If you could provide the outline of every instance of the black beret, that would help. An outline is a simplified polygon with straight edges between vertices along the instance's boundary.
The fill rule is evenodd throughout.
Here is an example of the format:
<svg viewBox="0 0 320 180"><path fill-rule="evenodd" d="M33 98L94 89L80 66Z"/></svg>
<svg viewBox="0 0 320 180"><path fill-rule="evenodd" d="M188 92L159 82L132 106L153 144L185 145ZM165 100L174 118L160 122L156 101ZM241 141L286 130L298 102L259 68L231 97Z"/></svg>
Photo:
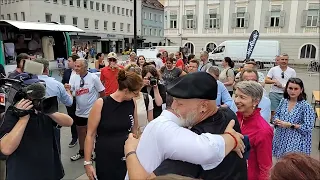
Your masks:
<svg viewBox="0 0 320 180"><path fill-rule="evenodd" d="M212 100L216 100L217 96L218 86L215 78L208 73L204 72L194 72L177 78L170 82L167 86L167 93L172 96L177 98L186 99L201 99Z"/></svg>

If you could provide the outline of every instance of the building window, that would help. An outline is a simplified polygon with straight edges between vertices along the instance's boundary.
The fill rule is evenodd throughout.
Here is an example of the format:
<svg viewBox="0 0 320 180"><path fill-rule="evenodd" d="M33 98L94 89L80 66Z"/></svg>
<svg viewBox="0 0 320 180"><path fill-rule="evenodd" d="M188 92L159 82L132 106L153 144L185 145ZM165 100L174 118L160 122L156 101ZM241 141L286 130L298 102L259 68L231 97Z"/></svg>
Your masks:
<svg viewBox="0 0 320 180"><path fill-rule="evenodd" d="M245 26L244 27L245 16L246 8L244 7L238 7L237 10L236 16L237 14L236 21L236 27L240 28L244 28Z"/></svg>
<svg viewBox="0 0 320 180"><path fill-rule="evenodd" d="M89 28L89 20L90 19L86 18L84 20L84 26L85 28Z"/></svg>
<svg viewBox="0 0 320 180"><path fill-rule="evenodd" d="M117 14L120 15L120 7L117 7Z"/></svg>
<svg viewBox="0 0 320 180"><path fill-rule="evenodd" d="M90 9L93 10L94 8L94 2L92 1L90 1Z"/></svg>
<svg viewBox="0 0 320 180"><path fill-rule="evenodd" d="M120 23L120 31L123 31L124 25L124 23Z"/></svg>
<svg viewBox="0 0 320 180"><path fill-rule="evenodd" d="M89 8L87 6L87 0L84 0L83 3L85 9Z"/></svg>
<svg viewBox="0 0 320 180"><path fill-rule="evenodd" d="M75 5L73 3L73 0L69 0L69 5L71 6Z"/></svg>
<svg viewBox="0 0 320 180"><path fill-rule="evenodd" d="M157 14L154 14L154 19L156 23L157 21Z"/></svg>
<svg viewBox="0 0 320 180"><path fill-rule="evenodd" d="M311 44L308 44L304 45L301 49L300 54L300 58L302 59L306 58L311 59L315 59L316 55L316 49L314 45Z"/></svg>
<svg viewBox="0 0 320 180"><path fill-rule="evenodd" d="M60 22L61 24L65 24L65 20L66 16L62 15L60 15Z"/></svg>
<svg viewBox="0 0 320 180"><path fill-rule="evenodd" d="M172 29L176 29L177 27L177 13L178 12L175 11L171 12L173 14L170 14L170 28Z"/></svg>
<svg viewBox="0 0 320 180"><path fill-rule="evenodd" d="M99 29L99 20L96 20L94 21L95 29Z"/></svg>
<svg viewBox="0 0 320 180"><path fill-rule="evenodd" d="M157 29L154 29L153 35L156 36L157 36Z"/></svg>
<svg viewBox="0 0 320 180"><path fill-rule="evenodd" d="M126 9L126 16L129 16L129 9Z"/></svg>
<svg viewBox="0 0 320 180"><path fill-rule="evenodd" d="M218 28L217 27L218 22L217 13L217 9L210 9L209 12L209 18L208 16L209 20L209 24L208 25L209 27L207 28L212 29Z"/></svg>
<svg viewBox="0 0 320 180"><path fill-rule="evenodd" d="M102 4L102 10L104 13L105 9L105 4Z"/></svg>
<svg viewBox="0 0 320 180"><path fill-rule="evenodd" d="M66 0L63 0L61 1L64 6L66 4Z"/></svg>
<svg viewBox="0 0 320 180"><path fill-rule="evenodd" d="M127 32L130 33L131 29L131 24L127 24Z"/></svg>
<svg viewBox="0 0 320 180"><path fill-rule="evenodd" d="M105 30L109 29L107 28L108 26L108 21L104 21L104 30Z"/></svg>
<svg viewBox="0 0 320 180"><path fill-rule="evenodd" d="M100 3L96 2L96 10L99 11L100 5Z"/></svg>
<svg viewBox="0 0 320 180"><path fill-rule="evenodd" d="M7 14L7 20L11 20L11 15L9 14Z"/></svg>
<svg viewBox="0 0 320 180"><path fill-rule="evenodd" d="M116 7L114 5L112 8L112 12L114 15L116 11Z"/></svg>
<svg viewBox="0 0 320 180"><path fill-rule="evenodd" d="M125 10L126 9L122 8L122 13L123 17L125 14Z"/></svg>
<svg viewBox="0 0 320 180"><path fill-rule="evenodd" d="M18 20L18 16L17 13L14 13L14 20Z"/></svg>
<svg viewBox="0 0 320 180"><path fill-rule="evenodd" d="M162 36L162 30L159 30L159 36Z"/></svg>
<svg viewBox="0 0 320 180"><path fill-rule="evenodd" d="M110 13L111 7L110 5L107 5L107 12Z"/></svg>
<svg viewBox="0 0 320 180"><path fill-rule="evenodd" d="M161 24L163 22L162 15L160 15L159 17Z"/></svg>
<svg viewBox="0 0 320 180"><path fill-rule="evenodd" d="M150 27L149 31L149 35L152 36L153 35L152 30Z"/></svg>
<svg viewBox="0 0 320 180"><path fill-rule="evenodd" d="M57 4L57 0L53 0L53 3Z"/></svg>
<svg viewBox="0 0 320 180"><path fill-rule="evenodd" d="M73 17L73 25L77 27L78 23L78 18L77 17Z"/></svg>
<svg viewBox="0 0 320 180"><path fill-rule="evenodd" d="M116 29L116 22L113 22L112 25L112 30L115 31Z"/></svg>
<svg viewBox="0 0 320 180"><path fill-rule="evenodd" d="M23 12L21 12L21 20L24 21L25 21L25 13Z"/></svg>
<svg viewBox="0 0 320 180"><path fill-rule="evenodd" d="M319 20L318 21L319 17L319 10L308 10L307 21L307 25L305 26L310 27L317 27L317 24Z"/></svg>
<svg viewBox="0 0 320 180"><path fill-rule="evenodd" d="M304 27L320 27L320 4L318 3L309 3L308 6L308 10L304 10L302 13L302 22L301 26Z"/></svg>
<svg viewBox="0 0 320 180"><path fill-rule="evenodd" d="M187 9L185 18L186 20L185 19L186 25L186 29L192 29L196 28L193 26L195 25L194 20L193 10L188 10Z"/></svg>
<svg viewBox="0 0 320 180"><path fill-rule="evenodd" d="M144 35L147 35L147 30L148 29L144 28Z"/></svg>
<svg viewBox="0 0 320 180"><path fill-rule="evenodd" d="M145 21L147 18L147 14L148 13L144 12L144 17Z"/></svg>
<svg viewBox="0 0 320 180"><path fill-rule="evenodd" d="M81 0L77 0L77 7L81 7Z"/></svg>
<svg viewBox="0 0 320 180"><path fill-rule="evenodd" d="M152 20L152 13L149 13L149 20Z"/></svg>
<svg viewBox="0 0 320 180"><path fill-rule="evenodd" d="M1 15L1 20L4 20L4 15Z"/></svg>
<svg viewBox="0 0 320 180"><path fill-rule="evenodd" d="M184 55L194 54L194 45L193 44L189 42L190 43L186 43L185 46L186 50L187 48L187 54Z"/></svg>
<svg viewBox="0 0 320 180"><path fill-rule="evenodd" d="M51 22L51 20L52 14L45 14L45 21L47 22Z"/></svg>
<svg viewBox="0 0 320 180"><path fill-rule="evenodd" d="M133 10L130 10L130 15L132 18L133 14Z"/></svg>

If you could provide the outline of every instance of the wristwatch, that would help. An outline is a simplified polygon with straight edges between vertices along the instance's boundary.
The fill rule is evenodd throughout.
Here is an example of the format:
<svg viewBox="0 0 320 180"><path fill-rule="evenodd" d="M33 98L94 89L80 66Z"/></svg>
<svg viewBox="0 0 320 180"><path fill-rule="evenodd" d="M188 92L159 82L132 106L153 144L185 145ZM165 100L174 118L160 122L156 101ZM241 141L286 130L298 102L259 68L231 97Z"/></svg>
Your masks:
<svg viewBox="0 0 320 180"><path fill-rule="evenodd" d="M92 161L84 161L84 166L91 165L92 165Z"/></svg>
<svg viewBox="0 0 320 180"><path fill-rule="evenodd" d="M293 124L291 124L290 128L293 129L295 129L295 125Z"/></svg>

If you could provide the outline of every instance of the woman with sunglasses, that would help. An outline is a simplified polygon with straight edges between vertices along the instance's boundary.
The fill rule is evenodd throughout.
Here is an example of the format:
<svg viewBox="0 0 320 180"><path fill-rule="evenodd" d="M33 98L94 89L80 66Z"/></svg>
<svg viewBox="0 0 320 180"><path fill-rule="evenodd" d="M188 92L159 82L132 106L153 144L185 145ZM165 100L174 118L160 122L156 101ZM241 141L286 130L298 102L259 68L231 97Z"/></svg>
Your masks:
<svg viewBox="0 0 320 180"><path fill-rule="evenodd" d="M280 102L280 103L273 118L273 123L275 126L275 133L273 141L273 156L279 159L284 155L290 152L297 152L304 153L310 155L311 151L311 138L312 130L314 126L315 113L311 106L307 101L303 83L301 79L297 78L290 78L285 86L284 97Z"/></svg>
<svg viewBox="0 0 320 180"><path fill-rule="evenodd" d="M124 70L120 70L117 79L119 87L115 92L108 96L98 99L94 104L92 109L89 113L87 135L85 141L85 159L84 164L86 171L86 173L90 180L98 179L101 180L123 180L126 174L126 164L123 159L124 155L124 144L130 132L136 134L138 125L136 102L132 99L138 96L143 83L142 78L134 72L127 72ZM92 164L91 155L93 150L95 138L96 139L95 146L96 160L95 158L96 166L96 172Z"/></svg>

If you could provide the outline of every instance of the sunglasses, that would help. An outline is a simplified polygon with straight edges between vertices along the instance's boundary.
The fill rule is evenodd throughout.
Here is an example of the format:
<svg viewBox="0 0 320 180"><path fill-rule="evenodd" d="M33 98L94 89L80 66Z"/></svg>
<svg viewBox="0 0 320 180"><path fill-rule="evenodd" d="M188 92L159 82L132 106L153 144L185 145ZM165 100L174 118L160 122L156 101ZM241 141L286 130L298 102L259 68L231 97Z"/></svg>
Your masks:
<svg viewBox="0 0 320 180"><path fill-rule="evenodd" d="M83 77L82 79L81 77L80 84L81 89L84 85L84 82L85 84Z"/></svg>
<svg viewBox="0 0 320 180"><path fill-rule="evenodd" d="M284 72L281 73L281 78L284 79Z"/></svg>
<svg viewBox="0 0 320 180"><path fill-rule="evenodd" d="M111 62L116 62L117 60L113 58L112 58L107 59Z"/></svg>

